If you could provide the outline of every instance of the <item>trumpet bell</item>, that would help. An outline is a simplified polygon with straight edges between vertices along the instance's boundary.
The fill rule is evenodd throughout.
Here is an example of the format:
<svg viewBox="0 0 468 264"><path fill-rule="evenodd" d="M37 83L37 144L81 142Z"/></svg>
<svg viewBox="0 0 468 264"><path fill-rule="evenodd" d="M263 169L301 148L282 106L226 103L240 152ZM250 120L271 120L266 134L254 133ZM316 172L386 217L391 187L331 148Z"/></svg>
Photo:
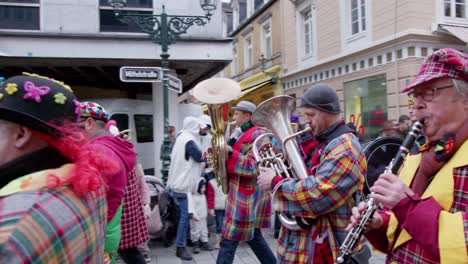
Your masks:
<svg viewBox="0 0 468 264"><path fill-rule="evenodd" d="M240 85L235 81L231 79L223 78L212 78L203 81L199 83L194 87L193 92L193 96L198 100L206 104L222 104L233 100L238 97L241 91Z"/></svg>
<svg viewBox="0 0 468 264"><path fill-rule="evenodd" d="M233 80L225 78L212 78L201 82L194 87L193 92L193 96L198 100L206 104L208 108L208 113L212 122L212 128L211 132L212 138L212 147L207 156L207 161L212 168L218 183L222 188L223 192L227 194L229 190L229 187L226 168L226 161L227 159L225 133L226 135L226 126L229 108L228 107L229 102L239 96L241 89L239 84Z"/></svg>

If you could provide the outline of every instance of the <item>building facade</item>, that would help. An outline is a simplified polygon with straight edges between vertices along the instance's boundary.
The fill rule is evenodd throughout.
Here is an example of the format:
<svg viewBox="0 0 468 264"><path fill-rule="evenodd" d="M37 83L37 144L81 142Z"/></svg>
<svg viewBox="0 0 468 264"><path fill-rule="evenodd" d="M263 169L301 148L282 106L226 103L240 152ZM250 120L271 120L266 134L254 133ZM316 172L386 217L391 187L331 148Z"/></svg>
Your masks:
<svg viewBox="0 0 468 264"><path fill-rule="evenodd" d="M232 38L232 62L220 74L221 76L231 78L239 82L242 90L241 96L230 104L234 104L240 100L247 100L257 104L271 97L282 93L282 88L278 78L281 71L281 13L279 0L233 0L225 11L226 27L228 36Z"/></svg>
<svg viewBox="0 0 468 264"><path fill-rule="evenodd" d="M159 67L161 63L161 48L136 26L124 24L115 18L114 13L107 0L0 0L0 76L7 77L27 72L31 72L61 80L70 85L80 99L126 98L152 101L151 115L144 117L147 134L153 135L147 143L154 145L154 161L155 171L159 172L159 155L163 134L163 100L161 83L124 83L119 80L119 67L124 66L150 66ZM226 66L231 60L231 41L223 35L221 0L209 23L203 26L192 25L180 39L169 47L170 74L182 80L182 90L186 91L201 81L214 75ZM164 4L166 12L170 15L188 15L205 16L199 1L187 0L170 1L166 0L128 0L124 11L140 14L160 14ZM169 91L169 123L180 129L178 115L177 92Z"/></svg>
<svg viewBox="0 0 468 264"><path fill-rule="evenodd" d="M468 52L467 44L468 38L468 6L466 1L454 0L410 0L400 1L396 0L382 1L360 0L284 0L279 4L282 11L282 59L281 80L284 93L299 99L308 88L319 82L330 84L337 90L340 98L344 117L347 122L353 122L364 137L374 139L385 120L397 120L401 114L407 114L407 95L398 93L416 74L425 56L438 49L446 47L452 47L464 52Z"/></svg>

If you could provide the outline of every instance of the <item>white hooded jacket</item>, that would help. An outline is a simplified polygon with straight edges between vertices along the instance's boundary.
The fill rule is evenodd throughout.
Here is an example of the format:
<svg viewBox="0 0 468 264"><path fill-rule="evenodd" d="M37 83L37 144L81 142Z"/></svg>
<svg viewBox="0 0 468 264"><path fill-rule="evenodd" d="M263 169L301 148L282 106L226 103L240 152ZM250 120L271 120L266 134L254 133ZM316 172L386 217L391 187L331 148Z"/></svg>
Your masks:
<svg viewBox="0 0 468 264"><path fill-rule="evenodd" d="M184 119L183 128L177 137L175 141L171 155L171 161L168 178L167 186L175 192L184 193L189 193L200 177L201 173L200 164L191 157L187 160L185 159L186 145L189 141L193 141L200 149L200 137L199 132L201 127L204 127L197 118L189 116Z"/></svg>

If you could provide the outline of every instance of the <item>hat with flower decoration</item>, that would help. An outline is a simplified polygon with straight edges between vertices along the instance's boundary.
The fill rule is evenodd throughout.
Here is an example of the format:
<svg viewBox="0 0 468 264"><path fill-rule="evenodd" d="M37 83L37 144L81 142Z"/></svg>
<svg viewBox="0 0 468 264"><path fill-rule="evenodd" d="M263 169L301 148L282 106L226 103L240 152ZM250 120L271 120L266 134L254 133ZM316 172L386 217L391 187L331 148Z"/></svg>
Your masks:
<svg viewBox="0 0 468 264"><path fill-rule="evenodd" d="M413 89L417 86L435 79L446 77L468 81L468 55L452 48L445 48L436 51L427 57L421 67L417 75L401 92L404 93Z"/></svg>
<svg viewBox="0 0 468 264"><path fill-rule="evenodd" d="M56 136L60 131L59 127L67 120L75 123L79 117L79 104L70 87L62 82L41 75L26 73L6 79L0 79L0 119L27 126L35 130Z"/></svg>
<svg viewBox="0 0 468 264"><path fill-rule="evenodd" d="M100 105L96 103L92 102L82 102L81 105L80 114L81 112L81 118L85 118L90 117L96 120L99 120L104 122L108 122L109 120L109 115L107 111Z"/></svg>

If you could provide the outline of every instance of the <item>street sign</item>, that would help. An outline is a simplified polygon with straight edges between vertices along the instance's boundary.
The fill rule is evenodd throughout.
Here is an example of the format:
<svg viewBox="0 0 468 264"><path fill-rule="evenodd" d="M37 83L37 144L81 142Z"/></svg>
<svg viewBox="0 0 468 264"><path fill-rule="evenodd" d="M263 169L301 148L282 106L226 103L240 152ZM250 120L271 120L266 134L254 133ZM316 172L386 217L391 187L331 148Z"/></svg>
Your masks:
<svg viewBox="0 0 468 264"><path fill-rule="evenodd" d="M171 75L168 75L169 86L169 90L170 89L178 93L182 93L182 80L179 79Z"/></svg>
<svg viewBox="0 0 468 264"><path fill-rule="evenodd" d="M162 71L161 67L138 67L128 66L124 66L120 68L120 80L123 82L160 82L162 78Z"/></svg>

